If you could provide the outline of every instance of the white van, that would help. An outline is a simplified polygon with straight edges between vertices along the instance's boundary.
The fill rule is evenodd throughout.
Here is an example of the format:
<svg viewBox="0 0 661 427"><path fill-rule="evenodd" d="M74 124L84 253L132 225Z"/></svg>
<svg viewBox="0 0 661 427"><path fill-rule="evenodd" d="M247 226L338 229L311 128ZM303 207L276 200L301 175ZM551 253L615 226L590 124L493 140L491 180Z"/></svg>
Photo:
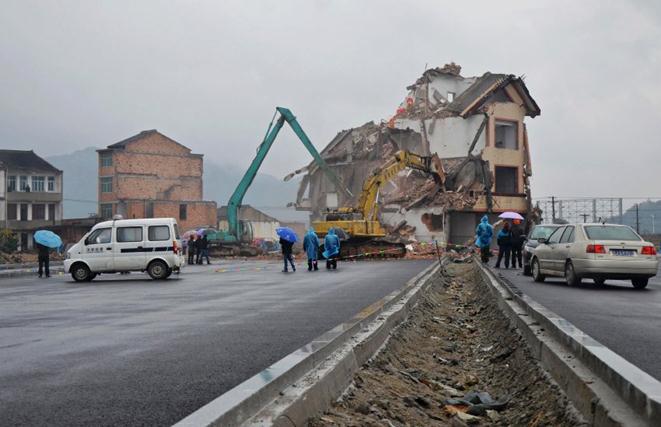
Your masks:
<svg viewBox="0 0 661 427"><path fill-rule="evenodd" d="M149 219L137 219L105 221L95 225L80 241L68 250L64 264L65 271L70 272L74 280L80 282L93 280L98 274L134 271L146 271L154 279L167 279L174 271L178 271L184 263L184 257L176 220L172 218L151 218Z"/></svg>

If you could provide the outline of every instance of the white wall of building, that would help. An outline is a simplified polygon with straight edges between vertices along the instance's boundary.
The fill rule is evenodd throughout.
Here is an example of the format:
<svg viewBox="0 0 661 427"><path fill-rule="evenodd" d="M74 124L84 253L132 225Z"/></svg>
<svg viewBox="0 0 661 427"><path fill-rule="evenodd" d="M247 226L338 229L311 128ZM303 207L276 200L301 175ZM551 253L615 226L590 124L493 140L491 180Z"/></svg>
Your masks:
<svg viewBox="0 0 661 427"><path fill-rule="evenodd" d="M414 208L404 212L401 211L392 213L384 211L381 215L383 221L387 224L394 227L399 224L402 220L406 221L407 225L415 227L415 231L413 236L417 241L424 242L432 242L437 240L440 245L444 245L447 240L445 226L442 230L430 231L422 221L423 214L428 213L436 215L443 215L443 207L426 207L424 208Z"/></svg>

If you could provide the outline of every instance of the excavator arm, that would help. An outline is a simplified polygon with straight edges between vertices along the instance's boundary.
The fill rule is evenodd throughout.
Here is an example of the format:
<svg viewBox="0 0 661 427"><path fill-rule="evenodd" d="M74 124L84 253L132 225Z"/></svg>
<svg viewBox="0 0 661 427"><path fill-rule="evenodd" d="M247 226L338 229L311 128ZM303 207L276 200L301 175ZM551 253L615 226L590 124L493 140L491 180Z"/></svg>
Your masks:
<svg viewBox="0 0 661 427"><path fill-rule="evenodd" d="M341 191L349 198L354 197L323 159L299 124L296 118L289 109L282 107L276 107L276 114L280 114L274 125L272 121L268 128L264 139L259 146L255 157L231 196L228 203L227 217L228 217L229 234L233 235L239 243L241 239L241 228L238 216L239 208L246 193L253 181L256 175L278 134L286 121L300 140L319 166L337 187Z"/></svg>
<svg viewBox="0 0 661 427"><path fill-rule="evenodd" d="M418 155L407 151L402 150L397 152L391 159L373 173L365 182L357 206L356 211L362 213L364 220L371 221L378 221L377 199L381 188L393 179L398 173L407 168L419 170L432 175L438 184L442 186L442 169L439 170L439 164L437 160L432 157Z"/></svg>

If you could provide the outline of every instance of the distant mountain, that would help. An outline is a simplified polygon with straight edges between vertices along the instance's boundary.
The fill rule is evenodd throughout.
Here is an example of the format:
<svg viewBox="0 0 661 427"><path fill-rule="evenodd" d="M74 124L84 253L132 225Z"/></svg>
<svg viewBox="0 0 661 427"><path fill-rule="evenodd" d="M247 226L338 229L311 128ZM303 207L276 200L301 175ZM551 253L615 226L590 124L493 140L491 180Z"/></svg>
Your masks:
<svg viewBox="0 0 661 427"><path fill-rule="evenodd" d="M96 149L91 147L68 154L51 156L45 159L64 172L64 218L86 217L97 211L97 185L98 163ZM259 173L245 197L244 202L266 212L275 211L280 212L278 218L284 220L301 220L307 217L306 213L293 211L292 209L283 209L287 203L295 200L300 180L285 182L271 175ZM204 166L204 199L216 201L218 206L225 205L245 171L234 165L220 165L205 159Z"/></svg>
<svg viewBox="0 0 661 427"><path fill-rule="evenodd" d="M69 154L58 155L47 157L45 159L59 169L63 170L64 210L64 218L76 218L87 217L91 214L97 212L97 187L98 163L96 149L92 147L89 147Z"/></svg>
<svg viewBox="0 0 661 427"><path fill-rule="evenodd" d="M654 201L648 200L638 204L638 219L637 221L636 205L632 206L625 211L621 218L620 215L605 219L608 222L615 223L619 223L631 226L635 229L638 220L639 229L641 234L657 234L661 233L661 200Z"/></svg>

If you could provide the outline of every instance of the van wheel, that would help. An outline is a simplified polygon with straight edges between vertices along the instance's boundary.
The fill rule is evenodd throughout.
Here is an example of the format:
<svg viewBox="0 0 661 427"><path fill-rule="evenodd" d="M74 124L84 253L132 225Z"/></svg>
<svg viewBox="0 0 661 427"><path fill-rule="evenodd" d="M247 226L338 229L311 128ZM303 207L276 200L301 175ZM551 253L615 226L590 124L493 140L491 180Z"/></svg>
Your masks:
<svg viewBox="0 0 661 427"><path fill-rule="evenodd" d="M155 260L150 263L148 267L147 271L151 278L155 280L162 280L168 277L167 271L168 273L168 267L163 261L159 260Z"/></svg>
<svg viewBox="0 0 661 427"><path fill-rule="evenodd" d="M539 262L537 258L534 258L532 262L532 272L533 280L536 282L540 282L538 283L544 282L545 278L545 277L542 273L541 275L540 269Z"/></svg>
<svg viewBox="0 0 661 427"><path fill-rule="evenodd" d="M580 285L581 282L581 278L577 276L573 265L571 261L568 261L565 266L565 277L567 285L572 286L576 286Z"/></svg>
<svg viewBox="0 0 661 427"><path fill-rule="evenodd" d="M637 279L632 279L632 284L634 288L639 289L645 289L648 283L648 278L635 278Z"/></svg>
<svg viewBox="0 0 661 427"><path fill-rule="evenodd" d="M82 263L78 263L73 266L70 271L73 279L77 282L83 282L91 280L92 276L90 269L86 265Z"/></svg>
<svg viewBox="0 0 661 427"><path fill-rule="evenodd" d="M168 268L167 271L167 273L165 278L169 278L172 275L173 271L171 268Z"/></svg>

